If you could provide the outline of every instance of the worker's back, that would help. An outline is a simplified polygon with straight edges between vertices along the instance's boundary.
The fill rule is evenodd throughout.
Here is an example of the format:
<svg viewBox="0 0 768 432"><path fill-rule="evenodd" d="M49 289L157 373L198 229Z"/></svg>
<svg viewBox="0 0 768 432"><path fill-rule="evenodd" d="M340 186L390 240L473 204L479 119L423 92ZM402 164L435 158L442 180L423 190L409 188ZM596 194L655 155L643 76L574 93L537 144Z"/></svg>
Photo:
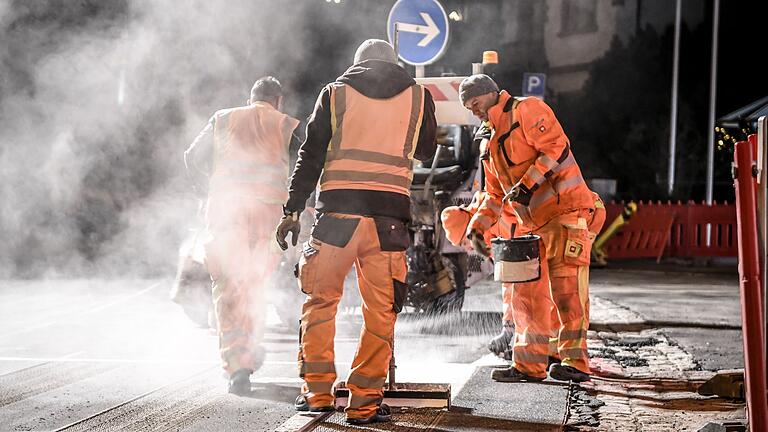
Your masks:
<svg viewBox="0 0 768 432"><path fill-rule="evenodd" d="M220 110L215 114L214 133L214 162L210 185L210 193L246 192L259 195L260 199L278 203L284 201L287 196L286 187L289 172L288 159L288 148L291 134L298 121L280 112L265 102L256 102L247 106Z"/></svg>

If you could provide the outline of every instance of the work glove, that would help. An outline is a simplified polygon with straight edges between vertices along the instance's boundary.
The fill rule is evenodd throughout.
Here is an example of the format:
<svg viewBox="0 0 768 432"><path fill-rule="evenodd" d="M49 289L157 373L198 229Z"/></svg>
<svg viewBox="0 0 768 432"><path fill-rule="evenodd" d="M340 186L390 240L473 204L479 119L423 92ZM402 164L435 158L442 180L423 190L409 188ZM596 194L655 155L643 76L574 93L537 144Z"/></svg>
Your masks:
<svg viewBox="0 0 768 432"><path fill-rule="evenodd" d="M474 251L485 257L490 257L490 252L488 248L483 235L477 230L471 230L467 237L470 242L472 247Z"/></svg>
<svg viewBox="0 0 768 432"><path fill-rule="evenodd" d="M509 192L505 195L504 200L514 201L522 205L527 206L529 205L533 192L526 186L520 182L518 182L511 188Z"/></svg>
<svg viewBox="0 0 768 432"><path fill-rule="evenodd" d="M288 244L286 240L289 233L292 233L292 245L296 247L300 231L299 212L293 212L284 215L276 229L276 239L278 244L282 250L287 250Z"/></svg>

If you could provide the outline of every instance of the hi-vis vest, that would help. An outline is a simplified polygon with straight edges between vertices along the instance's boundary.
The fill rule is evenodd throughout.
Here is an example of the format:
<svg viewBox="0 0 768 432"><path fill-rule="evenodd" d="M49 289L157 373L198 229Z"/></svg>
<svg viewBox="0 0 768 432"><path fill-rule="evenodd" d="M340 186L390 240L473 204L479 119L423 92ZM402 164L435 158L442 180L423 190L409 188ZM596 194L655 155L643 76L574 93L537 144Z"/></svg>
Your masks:
<svg viewBox="0 0 768 432"><path fill-rule="evenodd" d="M494 130L488 146L488 159L483 161L488 181L498 182L502 195L518 182L522 182L533 194L528 206L512 203L523 224L533 228L542 226L555 216L569 210L594 208L594 201L571 150L567 137L551 109L536 98L513 98L505 90L499 94L499 102L487 111ZM496 214L501 212L501 202L487 201L487 206ZM490 226L490 220L482 224Z"/></svg>
<svg viewBox="0 0 768 432"><path fill-rule="evenodd" d="M259 194L259 199L266 202L283 203L287 198L287 183L289 172L288 148L292 132L298 124L298 120L284 114L263 102L257 102L248 106L222 110L216 113L214 127L214 158L213 169L210 181L210 193L224 193L235 188L241 192L244 187Z"/></svg>
<svg viewBox="0 0 768 432"><path fill-rule="evenodd" d="M412 180L412 163L423 115L424 99L424 88L416 84L393 97L386 99L376 99L367 97L348 85L335 83L331 87L330 99L332 135L328 148L323 174L320 180L320 191L351 189L393 192L410 196L409 188Z"/></svg>

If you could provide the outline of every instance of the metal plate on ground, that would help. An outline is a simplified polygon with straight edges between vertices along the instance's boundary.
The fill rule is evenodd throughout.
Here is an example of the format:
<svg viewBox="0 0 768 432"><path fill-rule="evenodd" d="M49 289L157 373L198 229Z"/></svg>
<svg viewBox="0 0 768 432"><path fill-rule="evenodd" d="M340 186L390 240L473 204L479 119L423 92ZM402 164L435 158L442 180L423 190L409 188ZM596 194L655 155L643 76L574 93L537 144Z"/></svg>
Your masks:
<svg viewBox="0 0 768 432"><path fill-rule="evenodd" d="M451 385L442 383L397 383L394 389L391 390L385 387L383 403L393 407L434 408L450 408L451 394ZM343 408L347 406L349 394L349 390L346 387L345 382L339 382L336 386L334 391L336 408Z"/></svg>
<svg viewBox="0 0 768 432"><path fill-rule="evenodd" d="M436 423L440 415L446 412L445 410L433 408L392 408L392 421L384 423L378 423L371 425L353 425L346 423L344 412L336 412L321 423L312 431L316 432L336 432L340 430L351 431L368 431L372 430L403 431L428 430Z"/></svg>

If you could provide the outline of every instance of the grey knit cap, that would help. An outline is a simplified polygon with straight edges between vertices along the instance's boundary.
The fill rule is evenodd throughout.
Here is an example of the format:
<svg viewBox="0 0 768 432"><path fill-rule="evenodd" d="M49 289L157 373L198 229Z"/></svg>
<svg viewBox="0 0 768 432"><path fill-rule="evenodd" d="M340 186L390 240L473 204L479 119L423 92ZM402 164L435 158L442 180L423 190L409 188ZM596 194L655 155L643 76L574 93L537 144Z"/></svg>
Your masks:
<svg viewBox="0 0 768 432"><path fill-rule="evenodd" d="M459 94L462 105L468 100L474 97L490 93L499 93L499 88L495 81L487 75L483 74L475 74L464 79L461 83L459 89Z"/></svg>
<svg viewBox="0 0 768 432"><path fill-rule="evenodd" d="M378 39L367 39L356 50L353 63L356 64L362 61L369 60L379 60L397 64L397 57L393 47L386 41Z"/></svg>

